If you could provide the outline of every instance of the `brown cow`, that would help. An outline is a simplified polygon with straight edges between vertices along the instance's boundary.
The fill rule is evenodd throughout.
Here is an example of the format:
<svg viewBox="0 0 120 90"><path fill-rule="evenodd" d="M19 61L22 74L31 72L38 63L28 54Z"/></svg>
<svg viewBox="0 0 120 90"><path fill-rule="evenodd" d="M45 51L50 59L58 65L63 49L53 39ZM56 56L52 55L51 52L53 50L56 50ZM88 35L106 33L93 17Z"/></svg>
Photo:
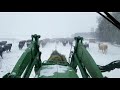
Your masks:
<svg viewBox="0 0 120 90"><path fill-rule="evenodd" d="M107 53L108 45L105 43L100 43L98 44L99 50L102 50L102 53L105 54Z"/></svg>

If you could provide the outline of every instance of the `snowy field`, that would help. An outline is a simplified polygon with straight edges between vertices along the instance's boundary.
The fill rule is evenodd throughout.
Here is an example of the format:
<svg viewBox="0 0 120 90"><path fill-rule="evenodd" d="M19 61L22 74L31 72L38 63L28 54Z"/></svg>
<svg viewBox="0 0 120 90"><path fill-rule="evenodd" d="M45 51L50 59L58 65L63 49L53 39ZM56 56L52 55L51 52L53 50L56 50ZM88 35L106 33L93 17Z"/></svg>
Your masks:
<svg viewBox="0 0 120 90"><path fill-rule="evenodd" d="M17 61L20 57L26 48L26 44L25 47L21 50L19 50L18 47L18 42L20 41L16 40L8 40L7 39L8 43L12 43L13 45L10 53L9 51L8 53L6 52L3 53L3 60L0 56L0 78L2 78L2 76L9 72L11 72ZM87 49L94 59L95 61L98 65L105 65L111 62L116 60L120 60L120 47L114 46L108 43L108 53L105 55L104 53L103 55L101 51L98 51L98 44L96 43L90 43L90 48ZM71 47L68 43L66 46L61 45L63 44L61 43L58 44L58 46L56 43L48 43L44 48L40 48L41 53L42 51L42 55L41 57L42 61L47 60L52 52L54 49L55 51L55 46L57 45L57 49L59 52L67 56L65 57L68 59ZM108 77L111 78L120 78L120 69L116 69L112 70L113 71L103 73L103 75ZM78 72L77 72L80 78L81 78L81 75L78 69ZM34 73L32 71L31 77L34 77Z"/></svg>

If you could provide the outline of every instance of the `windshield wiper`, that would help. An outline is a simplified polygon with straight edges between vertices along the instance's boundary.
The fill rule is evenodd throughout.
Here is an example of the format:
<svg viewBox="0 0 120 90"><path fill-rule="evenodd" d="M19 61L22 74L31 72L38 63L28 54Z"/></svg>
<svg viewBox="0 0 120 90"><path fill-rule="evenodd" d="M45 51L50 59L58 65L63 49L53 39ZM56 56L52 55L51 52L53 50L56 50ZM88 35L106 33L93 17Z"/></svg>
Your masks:
<svg viewBox="0 0 120 90"><path fill-rule="evenodd" d="M108 12L103 12L104 14L106 14L104 15L102 14L103 13L97 12L99 14L110 22L120 30L120 22L118 22L118 20L117 20L111 15ZM107 15L105 16L105 15Z"/></svg>

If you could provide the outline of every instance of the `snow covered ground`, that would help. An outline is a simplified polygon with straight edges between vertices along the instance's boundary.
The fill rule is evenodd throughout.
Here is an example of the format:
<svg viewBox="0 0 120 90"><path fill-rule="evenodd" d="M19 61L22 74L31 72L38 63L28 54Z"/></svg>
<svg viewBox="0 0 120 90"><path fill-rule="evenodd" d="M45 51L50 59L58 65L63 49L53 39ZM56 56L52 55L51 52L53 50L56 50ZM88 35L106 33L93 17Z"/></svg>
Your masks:
<svg viewBox="0 0 120 90"><path fill-rule="evenodd" d="M2 76L9 72L11 72L16 63L26 48L26 46L21 50L18 49L18 40L8 40L10 41L6 40L9 42L13 44L11 52L7 52L9 53L5 52L3 54L3 58L4 58L3 60L0 56L0 78L2 78ZM96 43L90 43L90 48L87 49L92 56L95 61L98 65L105 65L115 60L120 60L120 47L117 47L112 45L108 43L108 53L105 55L104 53L103 55L101 51L98 51L98 44ZM47 60L49 57L52 51L55 50L55 46L57 50L61 53L67 56L65 57L68 59L71 47L68 43L65 47L61 44L63 43L59 43L58 45L55 43L48 43L43 49L41 46L40 51L42 52L42 56L41 57L42 61ZM120 69L114 69L116 70L111 70L113 71L103 73L103 75L108 77L111 78L120 78ZM77 72L80 78L81 78L81 75L78 69L78 72ZM31 77L34 77L35 74L32 71Z"/></svg>

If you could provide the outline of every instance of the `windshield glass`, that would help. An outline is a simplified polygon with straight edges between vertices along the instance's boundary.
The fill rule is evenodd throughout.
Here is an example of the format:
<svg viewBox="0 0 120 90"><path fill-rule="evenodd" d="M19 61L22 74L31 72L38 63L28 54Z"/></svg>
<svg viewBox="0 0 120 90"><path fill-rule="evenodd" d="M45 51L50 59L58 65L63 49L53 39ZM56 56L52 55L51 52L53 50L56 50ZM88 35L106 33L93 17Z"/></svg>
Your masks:
<svg viewBox="0 0 120 90"><path fill-rule="evenodd" d="M69 59L70 51L73 51L75 45L75 41L73 37L80 36L84 38L83 42L86 49L88 51L95 61L97 65L105 66L113 61L120 60L120 53L119 55L120 47L120 32L117 27L116 27L107 20L95 12L0 12L0 77L1 77L7 73L12 71L13 68L20 57L25 50L31 43L31 35L36 34L40 35L41 36L39 40L40 50L42 52L41 56L41 60L45 63L47 61L43 61L48 59L53 51L56 50L65 56L68 62L70 62ZM112 70L109 72L103 72L102 74L110 78L115 78L120 77L120 73L119 68L115 68L117 69ZM120 12L110 12L110 13L113 17L119 21L120 21ZM3 53L3 47L7 44L12 44L10 50L5 49ZM79 76L80 78L81 76L80 72L77 72Z"/></svg>

